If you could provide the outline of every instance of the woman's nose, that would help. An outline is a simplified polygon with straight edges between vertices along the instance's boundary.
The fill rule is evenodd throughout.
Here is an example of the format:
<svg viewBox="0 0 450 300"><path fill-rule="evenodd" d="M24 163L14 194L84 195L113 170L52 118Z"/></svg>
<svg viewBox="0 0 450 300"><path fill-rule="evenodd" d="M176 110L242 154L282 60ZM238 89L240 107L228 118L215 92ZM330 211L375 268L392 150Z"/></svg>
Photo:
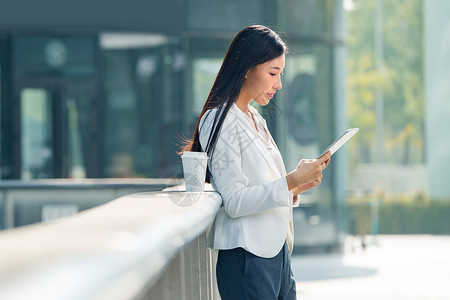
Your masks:
<svg viewBox="0 0 450 300"><path fill-rule="evenodd" d="M275 83L274 85L274 89L279 90L282 88L281 78L278 78Z"/></svg>

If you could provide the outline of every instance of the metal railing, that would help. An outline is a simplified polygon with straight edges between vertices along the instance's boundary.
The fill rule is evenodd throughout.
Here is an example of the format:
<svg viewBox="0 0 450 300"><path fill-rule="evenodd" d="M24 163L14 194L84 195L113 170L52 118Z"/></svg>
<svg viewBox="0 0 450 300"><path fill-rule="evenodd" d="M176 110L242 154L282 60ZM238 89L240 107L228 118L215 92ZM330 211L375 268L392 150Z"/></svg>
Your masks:
<svg viewBox="0 0 450 300"><path fill-rule="evenodd" d="M214 276L214 252L206 248L206 233L221 204L221 197L216 192L192 193L172 191L148 192L128 195L105 204L62 219L3 231L0 235L0 299L168 299L218 299Z"/></svg>

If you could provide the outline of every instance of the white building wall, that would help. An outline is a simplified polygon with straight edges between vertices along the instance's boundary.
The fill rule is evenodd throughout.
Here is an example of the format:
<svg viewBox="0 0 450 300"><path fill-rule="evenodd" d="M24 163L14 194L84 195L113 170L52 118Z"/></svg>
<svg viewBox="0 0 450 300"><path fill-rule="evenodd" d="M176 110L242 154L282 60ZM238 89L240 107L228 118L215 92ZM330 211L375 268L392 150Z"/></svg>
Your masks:
<svg viewBox="0 0 450 300"><path fill-rule="evenodd" d="M424 3L424 35L425 41L424 51L425 81L425 100L426 114L425 118L426 134L426 147L428 170L428 183L429 195L431 199L450 198L450 1L446 0L426 0Z"/></svg>

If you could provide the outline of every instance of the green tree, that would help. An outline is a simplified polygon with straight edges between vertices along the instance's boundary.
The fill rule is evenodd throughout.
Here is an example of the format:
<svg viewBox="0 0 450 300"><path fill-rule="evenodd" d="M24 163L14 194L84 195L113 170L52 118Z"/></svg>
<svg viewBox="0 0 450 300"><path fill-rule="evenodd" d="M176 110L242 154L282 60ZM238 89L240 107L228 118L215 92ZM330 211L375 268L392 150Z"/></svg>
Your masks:
<svg viewBox="0 0 450 300"><path fill-rule="evenodd" d="M347 28L347 67L348 71L347 84L349 121L352 127L361 127L361 133L355 137L355 142L349 145L351 163L362 162L370 163L375 161L376 135L375 94L377 89L381 89L383 96L383 112L384 158L386 163L414 163L423 162L424 158L423 127L424 110L423 105L423 88L422 43L423 39L422 26L422 0L398 0L382 1L382 11L383 21L382 26L383 54L381 68L377 68L376 64L375 41L375 10L376 0L353 0L354 9L347 12L346 16Z"/></svg>

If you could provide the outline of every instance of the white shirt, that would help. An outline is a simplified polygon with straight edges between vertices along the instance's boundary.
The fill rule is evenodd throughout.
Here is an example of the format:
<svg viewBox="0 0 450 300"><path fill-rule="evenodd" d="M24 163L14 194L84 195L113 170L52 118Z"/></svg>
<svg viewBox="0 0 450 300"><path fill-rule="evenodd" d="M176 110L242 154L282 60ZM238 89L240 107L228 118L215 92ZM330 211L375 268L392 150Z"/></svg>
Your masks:
<svg viewBox="0 0 450 300"><path fill-rule="evenodd" d="M279 151L269 135L268 131L261 122L261 121L258 115L253 115L255 114L251 112L250 108L245 114L249 122L254 129L256 124L256 134L261 140L271 156L279 172L284 176L286 175L284 164L282 157Z"/></svg>

